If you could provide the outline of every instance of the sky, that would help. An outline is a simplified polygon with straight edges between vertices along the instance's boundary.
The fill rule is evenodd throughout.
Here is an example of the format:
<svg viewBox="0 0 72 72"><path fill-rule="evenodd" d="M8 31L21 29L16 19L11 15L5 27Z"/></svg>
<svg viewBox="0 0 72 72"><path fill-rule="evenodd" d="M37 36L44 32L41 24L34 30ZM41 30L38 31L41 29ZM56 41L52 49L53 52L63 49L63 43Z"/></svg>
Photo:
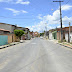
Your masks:
<svg viewBox="0 0 72 72"><path fill-rule="evenodd" d="M33 31L44 32L42 31L46 30L46 26L47 27L47 31L48 30L56 28L59 28L60 26L60 16L59 7L59 3L57 2L53 2L53 0L0 0L0 22L5 23L16 25L22 27L27 27L31 30L29 31ZM69 26L69 23L70 21L72 26L72 0L62 0L65 1L61 3L62 7L62 19L63 27Z"/></svg>

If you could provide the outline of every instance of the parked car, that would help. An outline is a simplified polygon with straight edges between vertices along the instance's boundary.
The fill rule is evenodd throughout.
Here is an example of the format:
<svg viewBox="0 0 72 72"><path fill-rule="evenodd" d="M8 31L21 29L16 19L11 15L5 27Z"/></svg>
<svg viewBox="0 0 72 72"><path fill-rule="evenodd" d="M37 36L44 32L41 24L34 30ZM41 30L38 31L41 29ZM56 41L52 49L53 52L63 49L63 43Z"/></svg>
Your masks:
<svg viewBox="0 0 72 72"><path fill-rule="evenodd" d="M40 38L43 39L42 35Z"/></svg>

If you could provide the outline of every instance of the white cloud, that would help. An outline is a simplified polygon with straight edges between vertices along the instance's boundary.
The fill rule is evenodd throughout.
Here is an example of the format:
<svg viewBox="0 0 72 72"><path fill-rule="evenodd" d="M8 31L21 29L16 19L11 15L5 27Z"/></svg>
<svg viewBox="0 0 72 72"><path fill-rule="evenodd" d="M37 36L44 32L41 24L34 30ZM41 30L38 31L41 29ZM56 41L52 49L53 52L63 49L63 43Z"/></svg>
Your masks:
<svg viewBox="0 0 72 72"><path fill-rule="evenodd" d="M41 19L40 23L37 23L37 25L34 25L30 27L29 26L30 30L41 32L39 31L44 31L45 29L45 23L47 23L47 30L51 29L56 28L56 25L59 29L60 25L60 14L59 10L55 10L57 11L54 11L52 15L49 15L49 14L45 16L41 17L43 16L39 14L37 17L39 18L37 19ZM63 27L65 27L65 24L69 24L69 22L72 22L72 17L70 17L64 16L62 19L63 23ZM63 5L62 7L63 8L61 9L65 11L71 9L72 6L70 5Z"/></svg>
<svg viewBox="0 0 72 72"><path fill-rule="evenodd" d="M42 16L41 18L42 14L39 14L37 17L37 18L42 20Z"/></svg>
<svg viewBox="0 0 72 72"><path fill-rule="evenodd" d="M14 0L0 0L0 2L12 2Z"/></svg>
<svg viewBox="0 0 72 72"><path fill-rule="evenodd" d="M26 4L27 5L31 3L28 1L19 0L15 3L19 4L17 3L22 4Z"/></svg>
<svg viewBox="0 0 72 72"><path fill-rule="evenodd" d="M58 27L57 25L57 28L61 28L60 24ZM66 25L62 25L63 29L65 26Z"/></svg>
<svg viewBox="0 0 72 72"><path fill-rule="evenodd" d="M10 8L6 8L4 9L12 11L14 15L18 15L20 12L20 11Z"/></svg>
<svg viewBox="0 0 72 72"><path fill-rule="evenodd" d="M72 5L63 5L62 8L62 10L70 10L72 7Z"/></svg>
<svg viewBox="0 0 72 72"><path fill-rule="evenodd" d="M6 8L4 9L12 11L14 16L19 15L21 13L29 13L26 11L22 10L18 11L20 10L16 10L11 8Z"/></svg>
<svg viewBox="0 0 72 72"><path fill-rule="evenodd" d="M30 30L36 32L34 31L43 32L45 30L46 30L45 28L46 26L44 21L41 21L41 22L36 25L35 25L28 27ZM47 30L51 29L55 28L47 24L47 29Z"/></svg>
<svg viewBox="0 0 72 72"><path fill-rule="evenodd" d="M4 2L8 3L19 4L27 5L31 3L29 1L17 0L0 0L0 2Z"/></svg>
<svg viewBox="0 0 72 72"><path fill-rule="evenodd" d="M23 14L24 13L29 13L27 11L21 10Z"/></svg>

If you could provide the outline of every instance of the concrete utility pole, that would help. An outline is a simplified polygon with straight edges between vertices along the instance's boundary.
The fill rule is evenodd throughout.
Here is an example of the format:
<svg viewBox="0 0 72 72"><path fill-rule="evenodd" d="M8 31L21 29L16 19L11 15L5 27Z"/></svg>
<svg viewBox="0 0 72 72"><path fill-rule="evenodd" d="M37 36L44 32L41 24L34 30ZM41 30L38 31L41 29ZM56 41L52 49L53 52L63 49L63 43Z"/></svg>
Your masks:
<svg viewBox="0 0 72 72"><path fill-rule="evenodd" d="M69 23L69 43L70 41L70 21Z"/></svg>
<svg viewBox="0 0 72 72"><path fill-rule="evenodd" d="M64 2L62 1L52 1L55 2L59 2L60 6L60 16L61 28L61 43L63 40L63 36L62 25L62 18L61 7L61 2Z"/></svg>

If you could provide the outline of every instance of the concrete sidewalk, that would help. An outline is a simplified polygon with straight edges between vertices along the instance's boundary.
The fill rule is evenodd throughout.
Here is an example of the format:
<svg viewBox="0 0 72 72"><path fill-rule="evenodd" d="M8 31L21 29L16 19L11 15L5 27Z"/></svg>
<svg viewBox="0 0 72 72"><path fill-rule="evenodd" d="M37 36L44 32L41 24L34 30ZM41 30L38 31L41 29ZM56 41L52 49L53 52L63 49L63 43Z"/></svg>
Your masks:
<svg viewBox="0 0 72 72"><path fill-rule="evenodd" d="M1 46L0 45L0 49L6 48L11 46L19 44L21 42L14 42L9 44Z"/></svg>
<svg viewBox="0 0 72 72"><path fill-rule="evenodd" d="M58 44L68 48L72 49L72 44L71 44L67 42L65 42L59 43L58 40L48 40Z"/></svg>

